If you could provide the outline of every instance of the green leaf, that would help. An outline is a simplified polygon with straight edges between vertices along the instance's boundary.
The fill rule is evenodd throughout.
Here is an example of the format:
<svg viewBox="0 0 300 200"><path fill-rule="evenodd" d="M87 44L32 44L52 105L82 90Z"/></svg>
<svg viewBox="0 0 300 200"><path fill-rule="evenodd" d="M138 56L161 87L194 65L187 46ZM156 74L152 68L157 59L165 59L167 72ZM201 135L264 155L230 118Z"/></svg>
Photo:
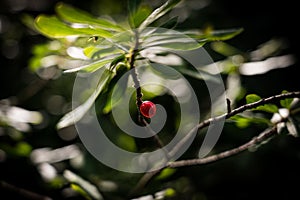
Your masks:
<svg viewBox="0 0 300 200"><path fill-rule="evenodd" d="M71 184L71 188L78 192L82 195L87 199L102 200L103 200L103 196L101 194L98 190L97 187L81 177L69 170L64 170L63 175Z"/></svg>
<svg viewBox="0 0 300 200"><path fill-rule="evenodd" d="M81 71L89 72L93 72L103 67L107 64L112 62L115 58L117 58L123 54L118 53L116 54L112 54L114 55L107 56L101 59L90 64L85 65L78 67L70 69L64 71L64 73L71 73Z"/></svg>
<svg viewBox="0 0 300 200"><path fill-rule="evenodd" d="M162 28L154 29L149 28L145 30L145 31L141 33L141 49L144 49L152 47L158 47L166 49L175 50L193 50L201 47L205 43L199 43L195 40L186 35L182 34L182 33L167 29Z"/></svg>
<svg viewBox="0 0 300 200"><path fill-rule="evenodd" d="M124 75L127 70L128 70L126 66L121 64L117 72L117 74L112 80L110 83L111 87L109 87L109 95L104 108L103 109L103 113L106 114L110 112L111 112L112 109L120 103L121 103L126 92L128 85L127 86L129 75L129 74ZM127 84L117 84L119 80L122 76L125 80L124 82Z"/></svg>
<svg viewBox="0 0 300 200"><path fill-rule="evenodd" d="M210 81L217 83L221 82L220 81L217 77L218 76L215 76L205 71L199 69L197 70L193 70L192 68L182 67L176 67L177 70L183 74L187 75L193 78L201 80Z"/></svg>
<svg viewBox="0 0 300 200"><path fill-rule="evenodd" d="M199 41L201 41L206 40L207 42L210 41L222 41L230 39L236 36L242 32L243 32L244 29L242 28L236 28L234 29L217 30L209 31L206 33L201 33L203 32L197 33L193 33L185 32L186 34L195 39Z"/></svg>
<svg viewBox="0 0 300 200"><path fill-rule="evenodd" d="M143 0L127 0L128 10L130 15L134 15L138 9L142 1Z"/></svg>
<svg viewBox="0 0 300 200"><path fill-rule="evenodd" d="M148 7L146 6L142 6L132 15L131 15L130 19L130 23L132 28L136 28L150 15L151 11L152 10Z"/></svg>
<svg viewBox="0 0 300 200"><path fill-rule="evenodd" d="M119 49L115 47L107 46L108 47L102 46L89 46L83 49L83 54L89 58L93 59L102 58L111 55L119 53L121 53L120 49Z"/></svg>
<svg viewBox="0 0 300 200"><path fill-rule="evenodd" d="M171 29L175 28L178 22L178 18L180 17L176 16L168 20L159 26L162 28Z"/></svg>
<svg viewBox="0 0 300 200"><path fill-rule="evenodd" d="M215 83L220 83L220 80L217 76L200 69L197 69L190 65L186 60L172 52L165 52L167 53L156 56L151 55L150 57L145 57L151 62L150 64L155 71L155 65L151 63L156 63L164 65L171 66L175 69L182 74L201 80L211 81ZM160 76L165 77L169 78L167 79L172 79L177 77L176 75L172 73L168 73L164 72L164 74L160 74ZM180 58L182 62L177 63L178 58L179 60ZM176 59L173 62L172 59ZM176 62L176 64L172 63Z"/></svg>
<svg viewBox="0 0 300 200"><path fill-rule="evenodd" d="M156 178L156 179L161 180L165 179L169 177L175 173L176 171L176 169L172 168L166 168L162 170Z"/></svg>
<svg viewBox="0 0 300 200"><path fill-rule="evenodd" d="M261 97L255 94L250 94L246 96L246 102L247 104L256 102L262 99L261 98Z"/></svg>
<svg viewBox="0 0 300 200"><path fill-rule="evenodd" d="M278 111L278 107L276 105L272 104L264 104L266 105L261 105L256 108L252 109L253 110L263 111L271 113L276 113ZM261 97L255 94L250 94L246 96L246 100L247 104L253 103L258 101L262 99Z"/></svg>
<svg viewBox="0 0 300 200"><path fill-rule="evenodd" d="M112 35L111 33L105 30L94 29L88 28L74 28L70 26L69 26L61 21L55 16L53 16L39 15L35 20L35 26L38 31L44 35L51 38L64 38L70 36L77 36L77 37L81 36L85 37L93 35L94 36L107 37L111 37Z"/></svg>
<svg viewBox="0 0 300 200"><path fill-rule="evenodd" d="M263 111L271 113L275 113L278 112L278 107L276 105L272 104L264 104L266 105L259 106L256 108L254 109L256 110Z"/></svg>
<svg viewBox="0 0 300 200"><path fill-rule="evenodd" d="M140 26L139 29L140 30L142 30L158 19L163 16L167 13L178 4L181 0L168 0L168 1L158 8L153 11L143 22Z"/></svg>
<svg viewBox="0 0 300 200"><path fill-rule="evenodd" d="M152 47L159 47L172 50L192 50L197 49L203 46L204 43L198 43L194 40L190 38L186 37L178 36L180 37L172 36L174 37L170 36L171 37L167 38L163 36L159 36L154 40L150 40L145 41L145 42L141 49L144 49Z"/></svg>
<svg viewBox="0 0 300 200"><path fill-rule="evenodd" d="M237 127L242 128L246 128L252 124L266 125L269 126L270 122L270 120L265 118L253 116L244 116L240 114L231 117L230 120L234 121Z"/></svg>
<svg viewBox="0 0 300 200"><path fill-rule="evenodd" d="M85 114L91 108L99 94L103 91L107 84L113 76L113 73L107 70L105 70L105 72L100 79L98 84L95 90L89 98L82 104L70 112L63 116L57 124L57 129L61 129L65 127L69 126L79 121Z"/></svg>
<svg viewBox="0 0 300 200"><path fill-rule="evenodd" d="M128 0L129 19L129 21L131 28L136 28L150 15L151 11L152 11L150 7L143 5L141 7L141 0Z"/></svg>
<svg viewBox="0 0 300 200"><path fill-rule="evenodd" d="M96 28L100 28L108 30L120 31L124 31L124 29L116 24L112 22L105 19L96 18L96 17L89 14L89 13L79 9L73 7L67 4L63 3L58 3L55 9L59 17L63 20L70 23L79 24L84 24L89 25Z"/></svg>
<svg viewBox="0 0 300 200"><path fill-rule="evenodd" d="M289 109L290 108L293 101L293 98L285 98L287 99L280 100L280 105L285 108ZM289 92L285 90L281 93L285 94L283 93L287 93Z"/></svg>
<svg viewBox="0 0 300 200"><path fill-rule="evenodd" d="M81 195L87 200L92 200L92 199L89 195L83 188L76 184L72 183L71 182L70 186L72 189Z"/></svg>

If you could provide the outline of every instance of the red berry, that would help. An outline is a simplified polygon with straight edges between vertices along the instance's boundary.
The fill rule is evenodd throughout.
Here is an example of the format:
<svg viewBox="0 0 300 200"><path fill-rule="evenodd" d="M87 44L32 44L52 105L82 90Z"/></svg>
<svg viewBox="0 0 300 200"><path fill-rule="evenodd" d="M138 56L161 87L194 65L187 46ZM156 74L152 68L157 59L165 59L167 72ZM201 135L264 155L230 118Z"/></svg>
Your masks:
<svg viewBox="0 0 300 200"><path fill-rule="evenodd" d="M156 113L156 105L150 101L143 101L143 102L140 107L140 111L142 115L148 118L152 118Z"/></svg>

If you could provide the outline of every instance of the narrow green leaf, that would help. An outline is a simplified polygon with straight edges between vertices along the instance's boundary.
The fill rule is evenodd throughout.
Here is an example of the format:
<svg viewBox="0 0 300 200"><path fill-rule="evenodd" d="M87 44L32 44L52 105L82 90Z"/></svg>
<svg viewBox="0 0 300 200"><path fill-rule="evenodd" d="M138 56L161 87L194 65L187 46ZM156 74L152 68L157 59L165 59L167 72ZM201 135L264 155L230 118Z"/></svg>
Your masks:
<svg viewBox="0 0 300 200"><path fill-rule="evenodd" d="M211 41L222 41L230 39L236 36L242 32L243 32L243 28L235 28L237 29L233 29L217 30L210 31L207 33L200 32L198 33L193 33L185 32L186 34L195 39L199 41L204 41L202 40Z"/></svg>
<svg viewBox="0 0 300 200"><path fill-rule="evenodd" d="M176 69L183 74L187 75L193 78L201 80L210 81L217 83L221 82L220 81L217 77L209 73L198 69L197 71L189 69L190 68L185 68L177 67Z"/></svg>
<svg viewBox="0 0 300 200"><path fill-rule="evenodd" d="M89 14L89 13L79 9L75 8L70 5L63 3L58 3L55 9L59 17L65 21L71 23L80 24L84 24L108 30L120 31L124 31L124 29L116 24L112 22L105 19L96 18L96 17Z"/></svg>
<svg viewBox="0 0 300 200"><path fill-rule="evenodd" d="M151 9L147 6L141 6L135 13L130 16L130 23L132 28L137 28L151 13Z"/></svg>
<svg viewBox="0 0 300 200"><path fill-rule="evenodd" d="M140 0L127 0L127 3L129 15L129 22L132 28L136 28L137 27L135 21L136 16L138 12L139 9L140 11L140 5L142 1Z"/></svg>
<svg viewBox="0 0 300 200"><path fill-rule="evenodd" d="M73 189L83 195L85 198L90 199L99 200L103 200L103 197L95 185L86 180L69 170L64 170L63 175L71 184L72 189Z"/></svg>
<svg viewBox="0 0 300 200"><path fill-rule="evenodd" d="M161 40L151 41L153 42L148 42L143 45L141 49L144 49L152 47L157 47L164 48L172 50L192 50L197 49L203 46L203 43L198 43L191 39L192 38L185 37L187 38L181 37L172 37L170 38L162 38Z"/></svg>
<svg viewBox="0 0 300 200"><path fill-rule="evenodd" d="M246 102L247 104L256 102L262 99L261 98L261 97L255 94L250 94L246 96Z"/></svg>
<svg viewBox="0 0 300 200"><path fill-rule="evenodd" d="M80 186L76 184L72 183L71 182L70 186L72 189L84 197L84 199L88 200L92 200L92 199L86 191Z"/></svg>
<svg viewBox="0 0 300 200"><path fill-rule="evenodd" d="M168 1L158 8L153 11L143 22L140 26L139 29L142 30L158 19L163 16L167 13L178 4L181 0L168 0Z"/></svg>
<svg viewBox="0 0 300 200"><path fill-rule="evenodd" d="M57 124L57 129L61 129L65 127L69 126L79 121L88 111L91 108L99 94L101 93L107 84L113 76L113 73L107 70L105 70L105 72L100 79L96 89L95 90L92 94L84 103L79 106L62 117L58 123Z"/></svg>
<svg viewBox="0 0 300 200"><path fill-rule="evenodd" d="M121 53L120 50L115 47L106 46L108 47L102 46L89 46L85 48L84 48L83 52L86 57L93 59L102 58L107 56L119 53Z"/></svg>
<svg viewBox="0 0 300 200"><path fill-rule="evenodd" d="M143 0L127 0L127 2L129 14L134 14L138 9L142 1Z"/></svg>
<svg viewBox="0 0 300 200"><path fill-rule="evenodd" d="M165 168L165 170L164 168L156 178L158 180L163 180L170 177L172 175L176 172L176 169L172 168Z"/></svg>
<svg viewBox="0 0 300 200"><path fill-rule="evenodd" d="M55 16L53 16L39 15L35 20L35 26L38 31L44 35L51 38L64 38L70 36L85 36L85 37L89 36L94 35L102 37L110 37L113 35L109 32L104 30L97 30L89 28L74 28L62 22Z"/></svg>
<svg viewBox="0 0 300 200"><path fill-rule="evenodd" d="M178 18L180 17L176 16L168 20L159 26L162 28L171 29L175 28L178 22Z"/></svg>
<svg viewBox="0 0 300 200"><path fill-rule="evenodd" d="M110 83L111 87L109 87L109 95L105 106L103 109L103 113L106 114L110 112L111 112L112 109L120 103L121 103L126 92L128 86L128 82L129 74L125 74L128 69L127 68L125 65L122 65L118 68L116 76L114 77ZM124 78L124 84L117 84L120 77Z"/></svg>
<svg viewBox="0 0 300 200"><path fill-rule="evenodd" d="M114 54L103 58L90 64L85 65L78 67L70 69L64 71L64 73L71 73L81 71L92 72L97 70L109 63L111 63L115 58L120 56L121 55L119 52L118 54Z"/></svg>
<svg viewBox="0 0 300 200"><path fill-rule="evenodd" d="M195 40L183 34L175 32L176 31L169 31L164 29L160 29L155 32L154 32L149 36L145 36L141 44L141 49L144 49L152 47L158 47L170 49L175 50L193 50L201 47L205 43L199 43Z"/></svg>

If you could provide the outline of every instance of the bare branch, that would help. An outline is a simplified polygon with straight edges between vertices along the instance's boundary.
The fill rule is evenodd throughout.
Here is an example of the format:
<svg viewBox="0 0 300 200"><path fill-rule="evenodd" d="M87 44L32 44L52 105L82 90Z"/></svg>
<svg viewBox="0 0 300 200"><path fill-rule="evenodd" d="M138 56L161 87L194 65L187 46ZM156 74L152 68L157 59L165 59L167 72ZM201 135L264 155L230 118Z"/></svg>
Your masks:
<svg viewBox="0 0 300 200"><path fill-rule="evenodd" d="M225 151L214 155L199 159L181 160L168 163L165 167L159 170L153 171L147 173L142 177L134 190L135 192L139 191L155 176L162 170L168 167L173 168L188 166L195 165L201 165L214 162L237 154L242 152L246 150L256 144L264 141L272 136L274 136L277 132L276 126L266 130L246 143L236 148ZM200 123L189 131L184 138L170 151L168 155L170 156L174 155L187 140L196 128L198 130L205 128L212 123L229 118L245 111L251 109L258 107L258 106L277 101L288 98L300 98L300 91L296 91L294 92L290 92L272 96L267 98L264 98L256 102L243 105L233 110L227 109L228 113L211 118L204 121ZM227 104L228 106L228 99Z"/></svg>
<svg viewBox="0 0 300 200"><path fill-rule="evenodd" d="M20 196L20 198L22 197L27 199L36 200L51 200L53 199L47 196L41 195L31 191L21 188L15 186L3 181L0 181L0 189L2 188L4 190L8 191L12 193L14 193Z"/></svg>
<svg viewBox="0 0 300 200"><path fill-rule="evenodd" d="M220 160L237 154L242 152L248 149L254 145L263 141L277 134L277 130L276 126L270 129L266 130L246 143L236 148L231 149L214 155L203 158L197 159L183 160L171 162L166 167L175 168L181 167L185 166L200 165L206 164Z"/></svg>

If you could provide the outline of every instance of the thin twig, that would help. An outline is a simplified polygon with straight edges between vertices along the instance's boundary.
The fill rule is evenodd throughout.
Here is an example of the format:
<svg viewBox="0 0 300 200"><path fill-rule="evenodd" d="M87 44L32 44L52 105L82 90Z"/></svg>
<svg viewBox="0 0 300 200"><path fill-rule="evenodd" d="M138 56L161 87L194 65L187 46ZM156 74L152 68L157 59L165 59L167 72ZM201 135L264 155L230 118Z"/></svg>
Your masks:
<svg viewBox="0 0 300 200"><path fill-rule="evenodd" d="M277 130L276 126L275 126L270 129L266 130L246 143L240 146L214 155L203 158L197 159L182 160L178 161L171 162L165 167L176 168L185 166L200 165L207 164L235 155L244 151L250 148L254 145L258 143L262 142L274 135L277 134Z"/></svg>
<svg viewBox="0 0 300 200"><path fill-rule="evenodd" d="M159 170L149 172L144 175L140 180L134 190L135 192L139 191L155 176L162 170L168 167L173 168L194 165L199 165L214 162L221 159L232 156L241 152L247 149L253 145L257 143L261 142L269 138L278 132L275 125L274 127L270 129L263 132L259 135L248 142L236 148L222 152L222 153L199 159L184 160L171 162L169 163L163 168ZM300 98L300 91L296 91L294 92L290 92L272 96L267 98L264 98L256 102L243 105L233 110L230 109L230 112L220 115L216 117L210 118L200 123L196 126L191 129L186 135L172 150L168 155L174 155L185 143L195 130L199 130L204 128L208 126L212 123L214 123L231 117L250 109L252 109L265 104L285 99L290 98Z"/></svg>
<svg viewBox="0 0 300 200"><path fill-rule="evenodd" d="M135 31L135 43L133 48L129 57L129 63L131 71L131 75L133 79L134 85L134 86L136 89L136 101L138 108L139 108L142 103L142 97L143 95L141 89L140 84L137 73L135 66L135 60L138 53L139 43L139 35L137 31Z"/></svg>
<svg viewBox="0 0 300 200"><path fill-rule="evenodd" d="M53 199L47 196L41 195L31 191L21 188L18 187L3 181L0 181L0 188L2 188L2 189L18 195L19 195L21 199L21 197L28 199L35 200L51 200Z"/></svg>
<svg viewBox="0 0 300 200"><path fill-rule="evenodd" d="M226 98L227 108L227 113L230 113L231 111L231 103L230 99Z"/></svg>
<svg viewBox="0 0 300 200"><path fill-rule="evenodd" d="M131 74L134 84L134 86L136 90L136 100L138 116L138 121L141 125L145 126L147 131L152 135L153 135L153 138L158 148L163 148L164 146L163 142L160 139L154 132L148 124L147 122L140 112L140 107L143 102L142 97L143 96L140 84L140 79L139 81L138 76L135 65L136 57L138 53L139 45L139 34L137 30L136 29L134 33L135 35L135 43L133 48L129 57L129 62ZM169 157L167 152L165 150L165 154L167 158Z"/></svg>

